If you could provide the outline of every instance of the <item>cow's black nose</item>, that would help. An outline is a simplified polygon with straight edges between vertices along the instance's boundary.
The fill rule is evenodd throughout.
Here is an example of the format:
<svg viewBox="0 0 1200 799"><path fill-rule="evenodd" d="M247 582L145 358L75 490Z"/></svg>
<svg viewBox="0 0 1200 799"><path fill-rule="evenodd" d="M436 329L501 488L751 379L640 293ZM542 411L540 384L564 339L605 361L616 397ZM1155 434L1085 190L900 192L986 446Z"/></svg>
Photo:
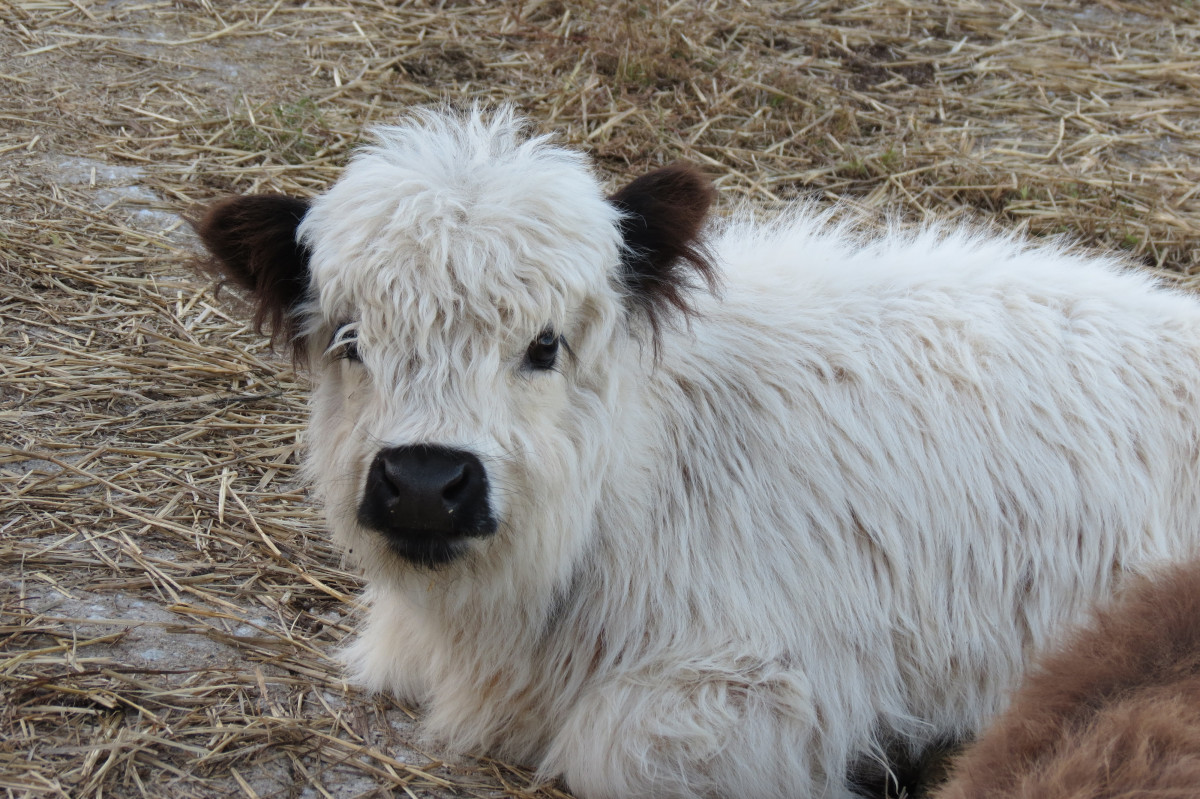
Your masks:
<svg viewBox="0 0 1200 799"><path fill-rule="evenodd" d="M478 458L469 452L425 445L416 445L387 449L378 453L372 464L367 480L367 488L384 514L389 526L434 532L457 530L481 503L486 504L487 479L485 470Z"/></svg>
<svg viewBox="0 0 1200 799"><path fill-rule="evenodd" d="M496 530L489 508L487 472L479 458L470 452L433 445L410 445L381 450L375 457L368 472L358 516L362 523L384 534L395 551L414 560L433 562L448 559L461 548L452 545L461 538L487 536Z"/></svg>

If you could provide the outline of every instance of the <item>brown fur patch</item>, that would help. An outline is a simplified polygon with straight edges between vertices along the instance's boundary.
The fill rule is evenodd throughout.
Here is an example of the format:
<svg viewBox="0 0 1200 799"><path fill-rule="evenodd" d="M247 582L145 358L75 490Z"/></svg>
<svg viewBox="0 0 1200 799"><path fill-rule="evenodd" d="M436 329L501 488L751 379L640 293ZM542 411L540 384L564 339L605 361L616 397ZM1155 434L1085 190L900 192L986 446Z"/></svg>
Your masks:
<svg viewBox="0 0 1200 799"><path fill-rule="evenodd" d="M1200 562L1169 571L1156 580L1140 583L1112 608L1100 613L1094 623L1046 660L1019 691L1011 708L954 767L952 779L937 795L940 799L981 799L985 797L1038 797L1044 799L1095 797L1192 797L1200 795Z"/></svg>
<svg viewBox="0 0 1200 799"><path fill-rule="evenodd" d="M310 206L306 200L275 194L234 196L214 203L193 226L212 258L198 263L199 269L233 284L249 293L254 304L253 323L259 332L267 328L274 342L282 340L292 345L297 356L300 350L296 343L298 321L291 313L304 298L308 287L308 252L296 240L296 229Z"/></svg>
<svg viewBox="0 0 1200 799"><path fill-rule="evenodd" d="M692 312L686 295L697 287L694 277L699 277L710 290L716 287L715 270L698 237L715 196L711 182L694 167L684 163L676 163L638 178L610 197L610 202L624 214L620 228L625 242L622 278L636 305L645 312L657 342L665 314L673 309L686 315Z"/></svg>

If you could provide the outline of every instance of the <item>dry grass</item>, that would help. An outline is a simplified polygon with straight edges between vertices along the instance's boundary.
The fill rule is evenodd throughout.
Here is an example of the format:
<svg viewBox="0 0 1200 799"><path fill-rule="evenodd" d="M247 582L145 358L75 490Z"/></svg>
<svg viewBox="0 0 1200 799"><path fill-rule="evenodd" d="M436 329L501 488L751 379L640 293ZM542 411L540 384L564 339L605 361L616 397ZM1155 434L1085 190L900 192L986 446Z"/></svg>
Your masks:
<svg viewBox="0 0 1200 799"><path fill-rule="evenodd" d="M343 570L293 479L304 414L302 381L182 266L194 247L178 215L224 192L268 189L311 194L331 182L366 125L389 119L406 106L444 99L510 101L621 176L681 157L702 163L723 190L723 202L779 203L799 194L904 209L910 217L971 215L1042 235L1068 232L1091 246L1126 249L1146 266L1189 283L1199 270L1200 14L1192 3L881 0L874 2L653 2L606 4L568 1L403 3L368 2L0 0L0 506L0 787L10 796L337 796L562 795L551 787L531 788L527 773L487 761L448 766L418 749L409 714L386 699L370 699L343 685L331 653L353 625L357 580Z"/></svg>

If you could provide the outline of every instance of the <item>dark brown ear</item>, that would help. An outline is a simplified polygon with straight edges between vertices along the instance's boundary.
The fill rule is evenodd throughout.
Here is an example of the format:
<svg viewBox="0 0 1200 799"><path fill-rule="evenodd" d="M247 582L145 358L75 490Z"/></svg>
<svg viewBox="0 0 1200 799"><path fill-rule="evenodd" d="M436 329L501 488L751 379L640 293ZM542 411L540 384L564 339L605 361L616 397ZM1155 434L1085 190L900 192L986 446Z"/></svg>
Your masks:
<svg viewBox="0 0 1200 799"><path fill-rule="evenodd" d="M716 287L715 271L698 237L715 195L712 185L695 167L684 163L676 163L638 178L609 198L611 203L623 213L620 226L625 245L622 266L622 279L636 305L646 313L657 341L664 315L672 310L687 314L692 311L686 295L697 286L697 277L712 290Z"/></svg>
<svg viewBox="0 0 1200 799"><path fill-rule="evenodd" d="M194 227L211 256L209 260L200 264L201 269L239 287L249 294L254 308L253 320L256 330L260 332L266 327L274 342L280 340L297 347L298 320L293 312L306 295L309 281L308 252L296 239L297 228L308 209L308 201L284 195L248 195L228 198L212 205Z"/></svg>

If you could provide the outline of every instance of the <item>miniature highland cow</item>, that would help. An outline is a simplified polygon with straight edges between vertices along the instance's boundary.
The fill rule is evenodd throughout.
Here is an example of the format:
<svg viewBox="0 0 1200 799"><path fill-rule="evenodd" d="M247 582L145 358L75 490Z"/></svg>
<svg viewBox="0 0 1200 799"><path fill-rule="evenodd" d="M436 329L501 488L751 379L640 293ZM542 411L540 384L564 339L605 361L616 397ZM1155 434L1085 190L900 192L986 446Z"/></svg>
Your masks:
<svg viewBox="0 0 1200 799"><path fill-rule="evenodd" d="M951 782L937 794L938 799L1082 799L1121 797L1144 799L1185 799L1200 795L1200 562L1178 568L1135 587L1112 608L1101 612L1095 622L1042 662L1018 693L1012 707L958 762Z"/></svg>
<svg viewBox="0 0 1200 799"><path fill-rule="evenodd" d="M695 169L677 164L649 173L607 196L584 156L527 132L510 111L423 114L379 131L326 193L312 201L267 195L219 201L197 226L216 270L251 294L257 318L309 365L314 384L307 468L336 539L369 582L366 626L345 654L357 680L424 706L426 730L448 750L493 754L535 765L584 797L845 797L853 792L853 764L975 733L1003 708L1033 651L1115 588L1124 574L1192 551L1200 512L1200 303L1112 260L953 228L871 235L804 206L766 223L706 219L715 191Z"/></svg>

